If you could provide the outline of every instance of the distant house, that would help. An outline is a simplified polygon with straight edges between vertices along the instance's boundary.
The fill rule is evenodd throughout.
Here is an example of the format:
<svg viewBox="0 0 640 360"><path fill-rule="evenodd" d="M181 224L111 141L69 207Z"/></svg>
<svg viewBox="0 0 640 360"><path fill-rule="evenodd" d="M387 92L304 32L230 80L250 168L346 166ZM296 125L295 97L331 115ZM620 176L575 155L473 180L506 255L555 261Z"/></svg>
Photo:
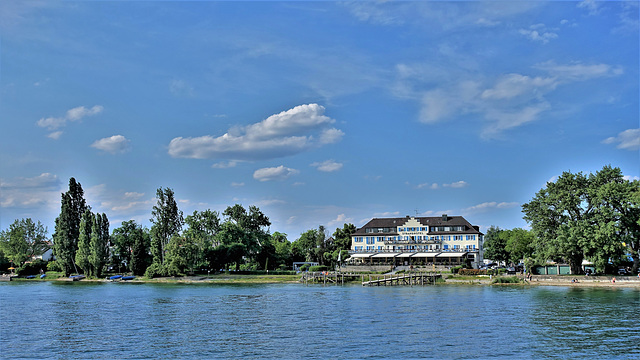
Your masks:
<svg viewBox="0 0 640 360"><path fill-rule="evenodd" d="M483 252L482 247L484 234L479 231L479 227L472 225L462 216L449 216L445 214L439 217L374 218L362 227L352 234L352 244L349 262L374 265L426 265L430 264L443 265L451 265L462 264L468 261L476 268L483 262Z"/></svg>

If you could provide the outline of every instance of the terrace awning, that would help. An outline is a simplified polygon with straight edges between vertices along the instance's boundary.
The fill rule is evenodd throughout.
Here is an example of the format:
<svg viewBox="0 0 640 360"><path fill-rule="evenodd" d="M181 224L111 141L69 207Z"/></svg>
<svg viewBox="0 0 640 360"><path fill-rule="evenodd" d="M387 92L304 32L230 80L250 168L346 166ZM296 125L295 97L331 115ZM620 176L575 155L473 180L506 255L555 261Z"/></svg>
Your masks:
<svg viewBox="0 0 640 360"><path fill-rule="evenodd" d="M466 252L461 252L463 253L458 252L454 252L448 253L444 252L437 255L437 257L462 257L466 255L468 253Z"/></svg>
<svg viewBox="0 0 640 360"><path fill-rule="evenodd" d="M416 253L411 257L429 257L433 258L440 254L439 252L418 252L420 253Z"/></svg>
<svg viewBox="0 0 640 360"><path fill-rule="evenodd" d="M399 258L407 258L412 256L417 253L401 253L396 256Z"/></svg>
<svg viewBox="0 0 640 360"><path fill-rule="evenodd" d="M400 254L398 253L379 253L372 256L374 258L392 258Z"/></svg>
<svg viewBox="0 0 640 360"><path fill-rule="evenodd" d="M368 258L372 256L374 254L370 253L357 253L355 254L351 254L350 258Z"/></svg>

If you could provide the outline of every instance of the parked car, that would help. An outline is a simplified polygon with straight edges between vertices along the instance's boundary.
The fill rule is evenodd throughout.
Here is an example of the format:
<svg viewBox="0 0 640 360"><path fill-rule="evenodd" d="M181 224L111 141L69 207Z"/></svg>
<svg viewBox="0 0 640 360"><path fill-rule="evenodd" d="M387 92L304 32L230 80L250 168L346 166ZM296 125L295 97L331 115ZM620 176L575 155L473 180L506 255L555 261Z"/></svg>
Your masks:
<svg viewBox="0 0 640 360"><path fill-rule="evenodd" d="M630 275L630 274L626 269L622 268L621 268L619 269L618 270L618 275Z"/></svg>

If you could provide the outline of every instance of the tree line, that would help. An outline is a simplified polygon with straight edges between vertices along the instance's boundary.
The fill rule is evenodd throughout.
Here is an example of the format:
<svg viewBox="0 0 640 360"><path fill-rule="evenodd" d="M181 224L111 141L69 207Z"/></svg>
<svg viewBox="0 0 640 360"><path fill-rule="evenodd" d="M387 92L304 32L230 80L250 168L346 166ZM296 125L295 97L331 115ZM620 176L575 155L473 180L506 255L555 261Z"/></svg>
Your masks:
<svg viewBox="0 0 640 360"><path fill-rule="evenodd" d="M55 259L46 266L52 270L59 270L67 276L73 273L83 273L89 276L100 277L107 271L126 272L149 277L182 275L192 273L225 269L246 270L264 270L289 269L293 261L311 261L334 268L339 257L346 260L351 243L350 234L357 230L353 224L345 224L329 236L324 226L306 231L295 241L289 242L286 234L278 232L270 233L271 221L257 206L244 207L238 204L228 207L221 213L212 210L196 211L186 217L178 207L173 190L169 188L159 188L156 192L156 202L151 211L150 228L146 228L132 220L124 221L109 235L109 221L106 214L94 214L84 198L84 192L80 183L72 177L69 182L69 190L61 195L61 209L56 221L51 243L46 240L47 229L39 222L35 223L30 219L17 220L5 231L0 232L0 269L6 269L8 265L23 266L35 255L41 254L51 244Z"/></svg>
<svg viewBox="0 0 640 360"><path fill-rule="evenodd" d="M494 226L490 227L485 236L484 246L485 258L514 263L524 261L528 268L534 265L543 265L549 261L569 264L572 274L583 274L583 260L591 262L598 273L611 273L631 260L632 272L637 274L640 264L640 181L625 179L620 169L605 165L602 170L589 174L565 172L555 181L547 183L545 187L538 191L533 198L522 206L524 218L530 226L531 230L520 229L502 230Z"/></svg>

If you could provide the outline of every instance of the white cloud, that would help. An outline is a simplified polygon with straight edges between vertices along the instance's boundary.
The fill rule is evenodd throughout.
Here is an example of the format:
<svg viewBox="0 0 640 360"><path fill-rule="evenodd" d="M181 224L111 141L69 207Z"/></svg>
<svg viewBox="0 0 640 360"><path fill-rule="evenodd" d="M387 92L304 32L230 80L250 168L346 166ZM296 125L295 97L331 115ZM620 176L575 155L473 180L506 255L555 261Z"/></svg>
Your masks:
<svg viewBox="0 0 640 360"><path fill-rule="evenodd" d="M630 176L627 175L623 176L623 179L629 181L640 181L640 177L638 176Z"/></svg>
<svg viewBox="0 0 640 360"><path fill-rule="evenodd" d="M534 76L518 73L503 74L493 79L479 76L475 77L469 73L455 74L450 80L430 79L428 71L418 66L401 65L397 70L402 73L413 74L410 78L417 79L425 83L446 83L446 85L422 92L416 91L413 97L422 99L419 121L428 124L432 124L461 117L465 115L482 118L484 122L480 135L484 138L494 138L506 131L538 120L544 112L551 109L551 102L547 100L547 96L561 86L567 86L573 83L607 77L614 77L623 74L623 69L619 66L600 63L589 64L578 62L566 64L558 64L552 60L532 66L536 70L547 74ZM410 84L399 86L407 89L418 87L413 85L412 80L401 78L403 82ZM411 93L405 89L405 94Z"/></svg>
<svg viewBox="0 0 640 360"><path fill-rule="evenodd" d="M63 133L63 131L56 131L47 135L47 137L52 138L50 139L58 140L61 136Z"/></svg>
<svg viewBox="0 0 640 360"><path fill-rule="evenodd" d="M464 181L458 181L452 183L446 184L430 183L426 183L420 184L416 186L417 189L428 188L432 190L436 190L442 188L440 187L451 188L460 188L467 187L468 183Z"/></svg>
<svg viewBox="0 0 640 360"><path fill-rule="evenodd" d="M212 165L212 168L223 169L236 167L238 162L239 161L230 161L226 162L219 162Z"/></svg>
<svg viewBox="0 0 640 360"><path fill-rule="evenodd" d="M598 3L594 0L586 0L579 2L577 5L578 8L586 9L588 11L589 15L597 15L600 11Z"/></svg>
<svg viewBox="0 0 640 360"><path fill-rule="evenodd" d="M288 168L281 165L277 167L272 167L259 169L254 172L253 177L255 179L262 182L267 181L271 181L276 180L280 181L288 179L290 177L299 173L299 171L294 169Z"/></svg>
<svg viewBox="0 0 640 360"><path fill-rule="evenodd" d="M578 81L584 81L596 78L618 76L623 74L623 70L622 67L605 64L585 64L578 62L567 64L556 64L553 60L535 65L534 68L546 71L552 76L563 82Z"/></svg>
<svg viewBox="0 0 640 360"><path fill-rule="evenodd" d="M547 78L539 77L531 77L519 74L508 74L500 77L492 88L487 89L483 91L481 97L484 99L496 100L505 99L509 99L523 94L527 94L540 90L545 92L555 88L558 83L556 78L551 77Z"/></svg>
<svg viewBox="0 0 640 360"><path fill-rule="evenodd" d="M40 127L46 128L49 130L55 130L62 127L66 126L67 122L81 121L84 117L91 116L101 113L103 111L103 107L99 105L95 105L94 107L88 108L81 106L71 109L66 112L65 116L61 117L54 117L42 118L35 123Z"/></svg>
<svg viewBox="0 0 640 360"><path fill-rule="evenodd" d="M332 226L338 224L353 223L353 218L348 217L344 214L339 214L335 219L328 222L328 226Z"/></svg>
<svg viewBox="0 0 640 360"><path fill-rule="evenodd" d="M234 160L250 160L269 159L287 156L299 153L312 148L338 141L343 135L342 131L330 127L336 121L324 115L324 107L317 104L310 104L297 106L289 110L273 115L262 121L249 126L233 128L220 137L206 136L191 138L176 137L169 144L169 154L173 157L205 159L203 158L218 158Z"/></svg>
<svg viewBox="0 0 640 360"><path fill-rule="evenodd" d="M21 177L10 179L0 179L0 207L7 208L37 208L41 207L52 208L59 207L61 183L56 175L49 173L43 173L38 176L27 178Z"/></svg>
<svg viewBox="0 0 640 360"><path fill-rule="evenodd" d="M315 162L310 165L317 168L317 170L325 172L334 172L339 170L343 167L343 163L338 163L333 160L327 160L323 162Z"/></svg>
<svg viewBox="0 0 640 360"><path fill-rule="evenodd" d="M245 185L245 183L243 182L232 182L231 185L233 187L241 187Z"/></svg>
<svg viewBox="0 0 640 360"><path fill-rule="evenodd" d="M486 202L477 205L466 208L463 211L466 213L475 213L487 211L494 209L506 209L516 207L520 204L516 202Z"/></svg>
<svg viewBox="0 0 640 360"><path fill-rule="evenodd" d="M376 217L396 217L400 215L400 213L399 211L395 211L393 212L388 212L374 213L373 216Z"/></svg>
<svg viewBox="0 0 640 360"><path fill-rule="evenodd" d="M529 27L529 29L520 29L519 32L522 36L523 35L532 41L539 42L546 45L549 41L558 37L556 33L549 31L544 24L537 24Z"/></svg>
<svg viewBox="0 0 640 360"><path fill-rule="evenodd" d="M640 128L636 129L628 129L624 131L619 133L616 137L610 137L602 141L603 143L608 144L612 144L617 143L617 148L622 149L636 151L640 149Z"/></svg>
<svg viewBox="0 0 640 360"><path fill-rule="evenodd" d="M129 145L130 141L121 135L115 135L113 136L97 140L90 146L95 148L112 154L123 153L129 150Z"/></svg>
<svg viewBox="0 0 640 360"><path fill-rule="evenodd" d="M443 184L443 187L460 188L467 187L468 185L468 183L464 181L459 181L449 184Z"/></svg>

